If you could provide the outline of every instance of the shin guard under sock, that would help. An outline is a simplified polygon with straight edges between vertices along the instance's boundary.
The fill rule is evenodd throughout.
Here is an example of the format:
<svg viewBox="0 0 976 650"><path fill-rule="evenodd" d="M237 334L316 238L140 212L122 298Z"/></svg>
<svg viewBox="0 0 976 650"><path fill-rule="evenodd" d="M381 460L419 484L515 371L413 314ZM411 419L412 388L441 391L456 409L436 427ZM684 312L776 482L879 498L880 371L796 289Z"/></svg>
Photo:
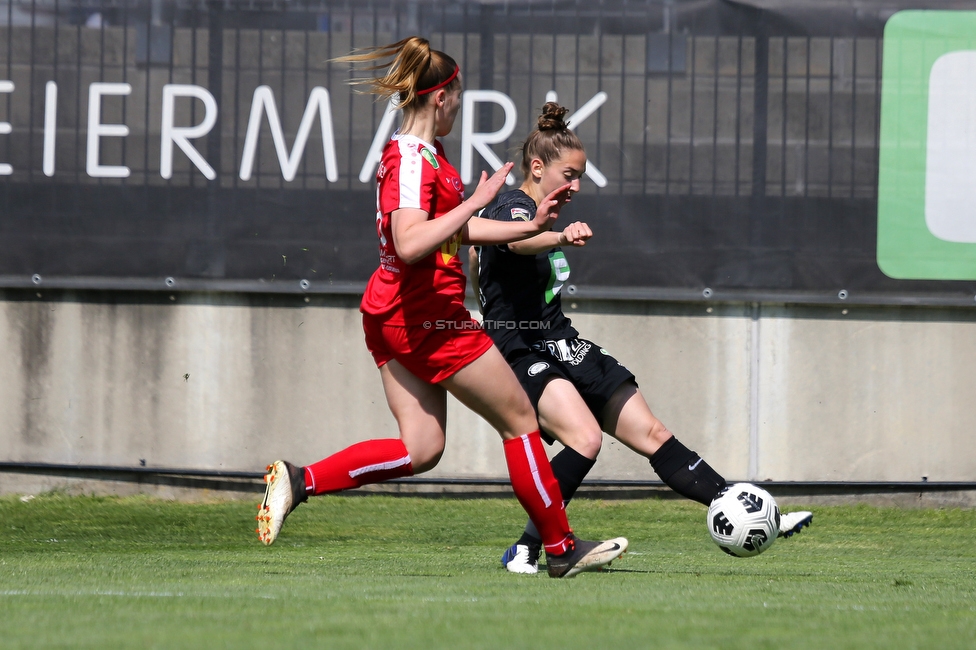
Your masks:
<svg viewBox="0 0 976 650"><path fill-rule="evenodd" d="M589 459L570 447L566 447L554 456L551 462L552 471L558 483L562 494L564 506L568 504L586 476L595 463L595 459ZM535 525L530 519L525 528L523 535L516 543L529 545L534 544L539 544L541 537Z"/></svg>
<svg viewBox="0 0 976 650"><path fill-rule="evenodd" d="M728 485L726 481L695 452L690 450L672 436L649 459L653 469L670 488L683 496L708 506L717 494Z"/></svg>
<svg viewBox="0 0 976 650"><path fill-rule="evenodd" d="M545 451L538 430L504 442L504 449L512 486L518 500L538 527L546 552L560 556L571 548L572 533L566 516L561 493Z"/></svg>
<svg viewBox="0 0 976 650"><path fill-rule="evenodd" d="M401 439L378 439L357 443L323 460L305 467L306 492L316 495L350 489L395 478L413 475L412 463L408 452Z"/></svg>

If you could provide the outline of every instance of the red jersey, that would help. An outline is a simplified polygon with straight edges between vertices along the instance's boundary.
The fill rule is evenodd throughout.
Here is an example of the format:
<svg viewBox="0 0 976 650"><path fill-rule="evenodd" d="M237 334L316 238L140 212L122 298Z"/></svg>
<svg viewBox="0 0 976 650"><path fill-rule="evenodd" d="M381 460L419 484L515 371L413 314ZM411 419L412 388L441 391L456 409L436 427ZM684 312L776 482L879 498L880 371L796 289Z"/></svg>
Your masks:
<svg viewBox="0 0 976 650"><path fill-rule="evenodd" d="M413 264L406 263L397 256L393 241L391 215L396 209L413 208L427 211L429 219L435 219L457 207L464 200L464 189L457 171L447 160L440 142L432 145L414 136L396 134L384 148L377 174L377 200L376 227L379 240L380 266L370 278L361 303L361 312L382 318L387 325L419 325L425 322L456 318L460 309L468 316L463 304L466 280L458 254L461 242L461 230L438 249Z"/></svg>

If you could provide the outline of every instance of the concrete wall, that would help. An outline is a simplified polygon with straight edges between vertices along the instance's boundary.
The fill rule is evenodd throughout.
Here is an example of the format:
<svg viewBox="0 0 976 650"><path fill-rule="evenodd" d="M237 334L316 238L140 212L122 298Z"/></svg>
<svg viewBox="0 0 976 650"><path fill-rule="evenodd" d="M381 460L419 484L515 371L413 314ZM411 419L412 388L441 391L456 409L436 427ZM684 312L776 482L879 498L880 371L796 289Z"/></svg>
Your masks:
<svg viewBox="0 0 976 650"><path fill-rule="evenodd" d="M275 457L310 463L360 439L397 434L374 366L363 344L357 296L260 296L213 294L60 294L6 291L0 295L0 459L6 461L213 469L257 471ZM974 481L976 474L971 408L976 382L976 310L848 308L567 301L567 308L581 332L604 346L635 372L652 408L673 431L730 479L793 481ZM454 401L450 405L448 449L432 477L505 477L505 465L497 433ZM609 438L591 478L656 479L645 461ZM17 491L8 480L0 488Z"/></svg>

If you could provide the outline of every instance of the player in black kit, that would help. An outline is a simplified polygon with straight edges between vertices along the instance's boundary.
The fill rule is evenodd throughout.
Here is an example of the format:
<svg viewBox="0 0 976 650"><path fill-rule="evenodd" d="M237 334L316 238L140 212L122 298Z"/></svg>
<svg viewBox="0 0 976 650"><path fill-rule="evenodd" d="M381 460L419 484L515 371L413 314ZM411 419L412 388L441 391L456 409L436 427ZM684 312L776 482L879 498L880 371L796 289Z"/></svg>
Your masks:
<svg viewBox="0 0 976 650"><path fill-rule="evenodd" d="M652 413L639 390L634 375L597 343L582 338L562 311L560 291L571 273L561 246L584 246L593 233L585 223L573 222L560 232L549 231L516 243L470 249L471 284L478 288L484 327L515 372L536 409L543 434L566 445L551 461L565 501L569 501L594 463L602 444L603 430L648 459L654 471L673 491L707 506L727 482L697 454L681 444ZM480 216L501 221L529 220L548 193L570 182L569 193L578 192L587 159L581 142L563 121L567 110L552 102L545 105L537 127L523 144L521 169L525 180L519 189L499 196L485 208ZM534 525L529 521L523 534L502 556L503 565L514 573L537 573L541 543ZM790 536L812 521L811 512L782 514L780 536Z"/></svg>

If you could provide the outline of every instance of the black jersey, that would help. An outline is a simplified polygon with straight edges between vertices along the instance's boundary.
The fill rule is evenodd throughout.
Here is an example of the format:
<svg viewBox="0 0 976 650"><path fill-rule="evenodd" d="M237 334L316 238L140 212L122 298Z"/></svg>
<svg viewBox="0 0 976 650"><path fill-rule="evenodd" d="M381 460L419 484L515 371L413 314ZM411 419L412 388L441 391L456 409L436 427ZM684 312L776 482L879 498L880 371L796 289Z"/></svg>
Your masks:
<svg viewBox="0 0 976 650"><path fill-rule="evenodd" d="M530 348L533 343L542 339L577 338L578 334L561 309L560 291L570 274L569 264L559 247L534 255L521 255L510 251L507 245L479 247L479 298L484 319L484 328L506 358L510 358L513 352ZM534 217L537 207L534 201L520 189L497 196L481 213L482 217L501 221L530 220Z"/></svg>

